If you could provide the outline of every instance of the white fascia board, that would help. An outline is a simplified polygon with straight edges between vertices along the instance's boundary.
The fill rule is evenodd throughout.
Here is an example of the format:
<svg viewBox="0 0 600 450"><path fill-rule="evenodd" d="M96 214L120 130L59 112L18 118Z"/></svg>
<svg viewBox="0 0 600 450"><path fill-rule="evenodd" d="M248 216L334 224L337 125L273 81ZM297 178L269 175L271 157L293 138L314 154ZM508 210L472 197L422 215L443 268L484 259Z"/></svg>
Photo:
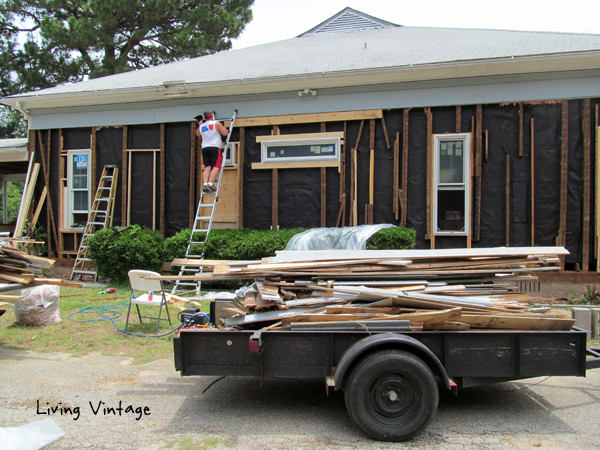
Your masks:
<svg viewBox="0 0 600 450"><path fill-rule="evenodd" d="M362 86L420 81L535 73L545 73L596 69L600 68L600 51L596 51L496 59L491 60L463 61L385 68L379 68L338 72L316 73L275 77L186 84L185 89L177 93L165 92L164 86L156 86L71 93L49 94L24 94L0 99L0 103L13 107L20 101L21 106L29 110L79 106L119 104L190 98L206 98L297 91L307 88L320 89Z"/></svg>

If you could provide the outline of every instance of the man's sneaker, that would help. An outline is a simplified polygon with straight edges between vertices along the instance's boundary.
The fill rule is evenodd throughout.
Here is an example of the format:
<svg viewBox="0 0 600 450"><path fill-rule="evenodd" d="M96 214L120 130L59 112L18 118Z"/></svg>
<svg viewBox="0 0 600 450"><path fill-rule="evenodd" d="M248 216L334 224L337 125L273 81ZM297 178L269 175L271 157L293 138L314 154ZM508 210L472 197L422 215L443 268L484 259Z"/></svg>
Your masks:
<svg viewBox="0 0 600 450"><path fill-rule="evenodd" d="M217 190L217 188L213 185L215 184L208 184L207 186L208 192L216 192Z"/></svg>
<svg viewBox="0 0 600 450"><path fill-rule="evenodd" d="M208 183L207 185L206 183L204 186L203 184L202 192L204 193L208 193L213 192L209 187Z"/></svg>

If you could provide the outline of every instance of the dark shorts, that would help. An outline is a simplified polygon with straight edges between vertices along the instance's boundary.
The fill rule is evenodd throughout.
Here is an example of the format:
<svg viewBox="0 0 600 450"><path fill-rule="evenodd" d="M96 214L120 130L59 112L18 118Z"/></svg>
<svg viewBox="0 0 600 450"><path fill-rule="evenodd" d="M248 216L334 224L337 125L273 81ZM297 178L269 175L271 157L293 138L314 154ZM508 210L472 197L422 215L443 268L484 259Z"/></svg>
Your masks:
<svg viewBox="0 0 600 450"><path fill-rule="evenodd" d="M216 147L206 147L202 149L202 153L204 166L206 167L221 168L222 164L222 153L220 148Z"/></svg>

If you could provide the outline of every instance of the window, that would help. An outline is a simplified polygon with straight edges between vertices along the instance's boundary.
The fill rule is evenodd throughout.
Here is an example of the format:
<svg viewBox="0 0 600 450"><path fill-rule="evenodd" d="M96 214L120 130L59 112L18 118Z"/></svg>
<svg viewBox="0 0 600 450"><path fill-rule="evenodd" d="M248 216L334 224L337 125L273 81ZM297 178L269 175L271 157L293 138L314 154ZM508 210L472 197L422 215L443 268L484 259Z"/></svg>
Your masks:
<svg viewBox="0 0 600 450"><path fill-rule="evenodd" d="M224 149L224 166L234 166L237 162L236 156L237 152L238 142L229 142L225 147L225 143L222 144L222 148Z"/></svg>
<svg viewBox="0 0 600 450"><path fill-rule="evenodd" d="M82 227L87 223L90 201L90 150L70 150L68 153L68 177L67 181L68 187L68 226L72 228Z"/></svg>
<svg viewBox="0 0 600 450"><path fill-rule="evenodd" d="M434 213L434 235L469 235L470 204L469 198L470 182L469 158L470 152L470 134L446 134L442 135L434 135Z"/></svg>
<svg viewBox="0 0 600 450"><path fill-rule="evenodd" d="M340 157L340 143L341 141L339 137L330 137L328 138L290 139L282 140L269 140L261 142L262 158L262 163L275 163L294 162L317 161L339 161Z"/></svg>

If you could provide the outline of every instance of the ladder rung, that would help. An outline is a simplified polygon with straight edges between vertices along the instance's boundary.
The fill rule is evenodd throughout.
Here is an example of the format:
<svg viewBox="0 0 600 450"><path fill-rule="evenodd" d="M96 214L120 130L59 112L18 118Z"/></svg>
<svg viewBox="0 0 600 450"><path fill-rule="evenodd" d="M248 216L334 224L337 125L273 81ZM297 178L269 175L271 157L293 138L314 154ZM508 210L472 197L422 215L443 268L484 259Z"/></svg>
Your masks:
<svg viewBox="0 0 600 450"><path fill-rule="evenodd" d="M196 219L196 221L206 221L211 219L211 216L197 216Z"/></svg>
<svg viewBox="0 0 600 450"><path fill-rule="evenodd" d="M96 271L91 271L77 270L73 270L73 273L91 274L96 274Z"/></svg>

